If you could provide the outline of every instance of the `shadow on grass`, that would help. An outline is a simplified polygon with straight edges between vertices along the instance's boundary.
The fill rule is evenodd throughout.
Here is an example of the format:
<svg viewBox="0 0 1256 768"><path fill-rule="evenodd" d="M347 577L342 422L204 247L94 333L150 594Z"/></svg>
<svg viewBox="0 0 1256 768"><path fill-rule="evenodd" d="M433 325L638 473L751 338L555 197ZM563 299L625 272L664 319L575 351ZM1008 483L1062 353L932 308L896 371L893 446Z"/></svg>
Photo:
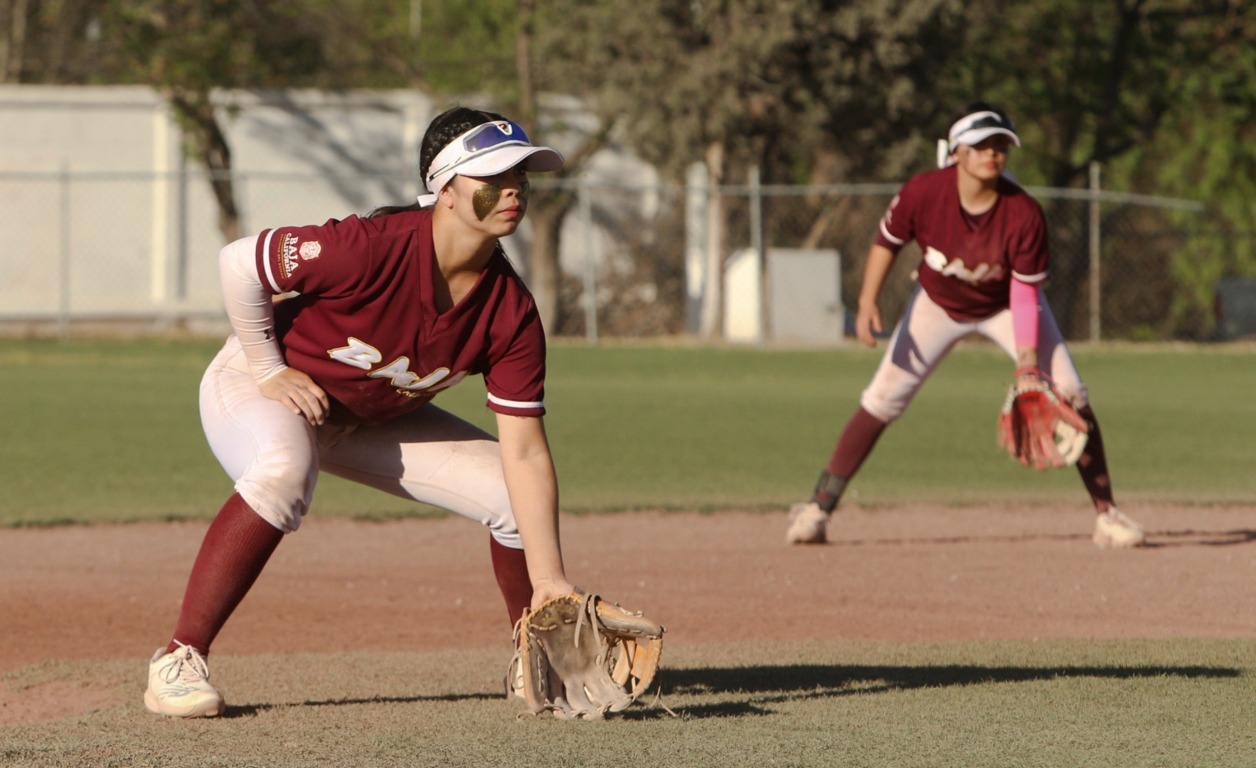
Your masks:
<svg viewBox="0 0 1256 768"><path fill-rule="evenodd" d="M237 705L231 703L222 717L225 719L251 717L271 710L293 707L330 707L385 704L407 704L429 702L453 702L487 700L500 700L505 698L503 693L479 693L452 694L425 696L421 695L398 697L379 696L364 698L349 698L318 700L308 700L300 702L266 703Z"/></svg>
<svg viewBox="0 0 1256 768"><path fill-rule="evenodd" d="M1195 679L1225 679L1241 677L1243 670L1227 667L1203 666L1140 666L1136 667L1080 666L1033 667L956 665L936 666L849 666L794 665L733 668L669 669L660 676L663 695L734 695L738 700L675 709L677 714L687 718L735 717L773 714L772 704L785 702L918 689L996 683L1017 683L1077 678L1124 680L1167 677ZM660 708L627 711L621 715L633 719L647 719L669 715Z"/></svg>
<svg viewBox="0 0 1256 768"><path fill-rule="evenodd" d="M653 693L643 698L638 706L613 715L615 719L640 721L677 717L699 719L774 715L773 704L787 702L917 689L996 683L1015 683L1077 678L1092 678L1122 680L1165 677L1196 679L1230 679L1244 674L1237 668L1201 666L1149 666L1127 667L1083 666L1027 667L958 665L926 666L795 665L724 668L669 668L662 673ZM504 696L499 693L480 692L424 696L347 698L281 703L231 705L222 717L228 719L253 717L272 710L293 707L325 707L500 700ZM704 696L734 696L734 700L672 708L667 701L667 695Z"/></svg>

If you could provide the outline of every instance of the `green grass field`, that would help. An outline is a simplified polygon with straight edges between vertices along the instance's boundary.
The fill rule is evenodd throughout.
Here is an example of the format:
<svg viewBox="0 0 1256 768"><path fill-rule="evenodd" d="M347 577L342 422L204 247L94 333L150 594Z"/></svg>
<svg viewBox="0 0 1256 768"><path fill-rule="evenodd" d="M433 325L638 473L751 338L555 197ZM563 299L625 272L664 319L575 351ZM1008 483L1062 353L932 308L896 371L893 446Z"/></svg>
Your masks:
<svg viewBox="0 0 1256 768"><path fill-rule="evenodd" d="M51 661L0 675L0 691L114 689L124 704L53 722L0 726L0 766L49 766L689 766L1114 767L1249 768L1256 763L1256 641L1183 637L1169 640L1072 640L902 644L843 641L677 647L668 649L664 698L602 723L565 723L546 718L516 718L520 705L499 698L501 649L394 654L223 656L214 671L232 684L229 716L209 721L172 721L143 712L138 660ZM806 495L879 357L879 351L558 344L551 350L547 419L568 512L595 514L640 508L777 510ZM0 424L0 537L10 527L211 517L230 487L205 444L196 412L196 385L216 341L32 341L0 341L0 388L10 409ZM1163 503L1256 505L1256 407L1250 398L1256 365L1251 347L1082 347L1074 350L1105 433L1119 498ZM953 354L905 417L891 429L848 493L847 503L872 506L918 501L962 505L1004 500L1085 503L1075 472L1029 473L1001 455L994 443L994 416L1011 373L1010 364L987 346L965 346ZM329 478L320 488L314 514L377 518L435 513ZM482 386L475 379L441 396L437 403L491 429ZM1219 552L1218 567L1250 567L1249 544Z"/></svg>
<svg viewBox="0 0 1256 768"><path fill-rule="evenodd" d="M879 358L879 350L858 349L793 351L675 346L588 346L561 344L551 350L546 419L562 483L563 508L571 513L643 508L682 509L773 508L807 495ZM196 406L198 379L218 344L205 341L114 341L34 342L0 340L0 387L9 408L0 430L0 471L6 491L0 499L0 525L204 518L214 514L230 486L203 439ZM1084 347L1074 351L1102 425L1118 498L1200 503L1255 500L1256 404L1249 395L1256 378L1256 357L1248 347ZM1000 454L994 440L994 418L1011 374L1009 363L992 347L962 347L947 360L904 417L888 431L848 492L847 502L868 505L926 499L961 504L1013 499L1023 501L1075 498L1081 489L1073 472L1029 473ZM435 512L325 477L315 501L316 514L391 517ZM492 430L478 377L440 396L436 403Z"/></svg>
<svg viewBox="0 0 1256 768"><path fill-rule="evenodd" d="M1251 642L1170 642L907 644L820 643L680 648L668 656L670 688L659 706L639 705L605 722L563 722L548 718L517 718L520 706L497 696L499 656L485 651L421 654L354 654L329 657L276 656L224 657L217 668L234 682L234 706L223 719L178 721L150 716L137 701L134 661L98 664L73 671L124 688L129 704L62 721L0 728L0 764L7 766L229 766L234 768L351 766L355 768L519 766L528 768L673 766L716 768L735 766L843 766L913 768L1147 768L1249 768L1256 753L1251 704L1256 698L1256 648ZM66 665L52 663L26 673L26 681L64 679Z"/></svg>

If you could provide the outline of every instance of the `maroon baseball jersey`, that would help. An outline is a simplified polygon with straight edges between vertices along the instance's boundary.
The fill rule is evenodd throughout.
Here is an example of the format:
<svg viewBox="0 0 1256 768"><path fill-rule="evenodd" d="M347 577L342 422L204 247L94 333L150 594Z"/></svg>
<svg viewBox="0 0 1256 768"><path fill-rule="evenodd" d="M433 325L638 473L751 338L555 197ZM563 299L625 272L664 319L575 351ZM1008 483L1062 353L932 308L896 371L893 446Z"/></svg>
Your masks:
<svg viewBox="0 0 1256 768"><path fill-rule="evenodd" d="M1048 275L1049 246L1044 214L1036 200L1005 176L998 179L998 200L991 209L975 217L961 208L957 186L957 166L923 172L909 179L891 203L880 223L877 243L896 252L908 242L915 239L924 254L918 281L931 298L956 320L983 319L1009 306L1011 276L1028 283L1042 283Z"/></svg>
<svg viewBox="0 0 1256 768"><path fill-rule="evenodd" d="M298 293L275 304L276 330L288 365L309 375L333 399L331 419L376 424L410 411L471 374L483 374L488 394L488 407L504 414L536 416L544 414L545 339L535 302L499 247L471 291L448 312L437 312L432 277L436 269L430 208L366 219L355 216L317 226L283 227L263 231L258 238L257 265L262 284L275 293Z"/></svg>

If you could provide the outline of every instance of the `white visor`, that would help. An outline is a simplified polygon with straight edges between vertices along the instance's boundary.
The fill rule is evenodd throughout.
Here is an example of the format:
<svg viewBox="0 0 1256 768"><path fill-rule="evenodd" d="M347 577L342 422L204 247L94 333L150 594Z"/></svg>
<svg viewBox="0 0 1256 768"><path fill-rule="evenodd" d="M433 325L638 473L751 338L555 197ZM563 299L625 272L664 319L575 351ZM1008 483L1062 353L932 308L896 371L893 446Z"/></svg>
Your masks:
<svg viewBox="0 0 1256 768"><path fill-rule="evenodd" d="M948 140L939 141L938 162L940 168L950 164L949 156L960 145L974 146L992 136L1001 134L1009 137L1016 147L1022 146L1010 120L992 111L980 111L965 116L953 124L948 133Z"/></svg>
<svg viewBox="0 0 1256 768"><path fill-rule="evenodd" d="M493 121L475 127L449 142L434 158L425 181L428 194L419 196L418 201L423 206L434 205L441 190L457 175L480 177L496 176L525 162L527 172L547 172L562 169L563 157L557 150L544 146L534 146L522 128L512 121Z"/></svg>

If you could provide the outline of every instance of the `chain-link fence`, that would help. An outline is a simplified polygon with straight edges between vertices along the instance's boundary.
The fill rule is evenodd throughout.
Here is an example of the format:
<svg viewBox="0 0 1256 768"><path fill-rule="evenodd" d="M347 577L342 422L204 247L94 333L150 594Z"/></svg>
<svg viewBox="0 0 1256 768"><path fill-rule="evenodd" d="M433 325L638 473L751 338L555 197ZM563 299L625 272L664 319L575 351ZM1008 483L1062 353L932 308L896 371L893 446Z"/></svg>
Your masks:
<svg viewBox="0 0 1256 768"><path fill-rule="evenodd" d="M1237 240L1256 241L1254 233L1228 234L1224 243L1211 227L1205 206L1194 202L1093 190L1029 189L1046 210L1052 249L1051 279L1045 293L1068 340L1210 340L1216 337L1216 287ZM693 247L692 216L687 224L683 189L627 189L589 188L596 225L614 227L597 258L597 324L601 335L636 335L639 329L663 333L695 332L701 326L693 311L693 274L686 275L686 246ZM760 254L760 269L770 273L773 250L835 252L840 260L838 295L847 315L843 324L848 333L861 282L863 261L876 235L878 222L900 185L756 186L752 184L718 188L720 227L702 232L702 238L718 238L715 248L725 265L729 256L747 251ZM896 322L912 289L921 254L914 243L903 249L881 294L880 305L886 323ZM562 333L588 335L590 278L568 281L563 308L581 307L580 312L563 311ZM659 201L642 215L624 216L635 196L646 194ZM763 288L765 302L793 300ZM730 296L719 296L721 318L730 312ZM1202 267L1200 255L1210 254L1212 261Z"/></svg>
<svg viewBox="0 0 1256 768"><path fill-rule="evenodd" d="M190 170L173 175L102 173L0 173L0 328L12 333L65 333L120 324L141 329L223 327L215 257L223 238L205 174ZM701 331L697 307L716 301L721 316L731 310L720 280L695 280L692 255L695 240L715 254L719 270L733 253L790 249L834 251L840 259L838 294L844 307L853 307L862 277L862 263L897 184L812 187L726 186L704 200L720 202L716 226L694 232L692 192L676 186L617 186L580 180L555 181L535 178L537 196L563 189L576 191L561 230L562 281L553 335L585 337L659 336L703 332L720 337L722 324ZM1097 191L1033 189L1048 214L1052 240L1052 280L1046 293L1068 339L1210 339L1214 335L1213 294L1219 276L1193 272L1192 253L1231 246L1211 234L1201 205ZM234 178L244 234L272 225L312 223L410 199L415 183L408 177L239 174ZM898 320L920 257L911 246L903 252L881 297L886 322ZM526 276L530 239L525 227L507 249Z"/></svg>

